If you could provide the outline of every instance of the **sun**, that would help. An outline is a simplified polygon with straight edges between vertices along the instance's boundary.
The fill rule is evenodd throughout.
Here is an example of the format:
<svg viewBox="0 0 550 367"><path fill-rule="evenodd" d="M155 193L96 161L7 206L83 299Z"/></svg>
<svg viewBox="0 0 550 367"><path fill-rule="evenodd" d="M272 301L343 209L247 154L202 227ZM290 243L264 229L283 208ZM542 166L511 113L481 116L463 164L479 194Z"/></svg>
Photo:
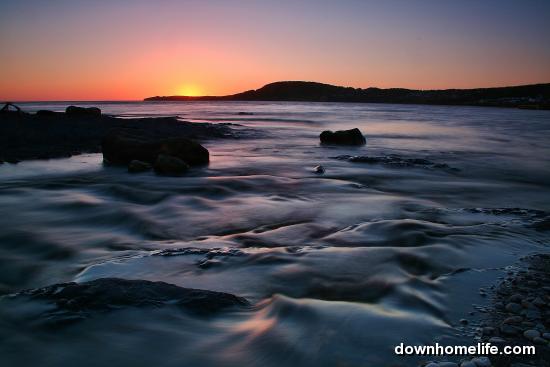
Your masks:
<svg viewBox="0 0 550 367"><path fill-rule="evenodd" d="M177 88L176 93L181 96L200 96L204 95L200 87L197 86L192 84L184 84Z"/></svg>

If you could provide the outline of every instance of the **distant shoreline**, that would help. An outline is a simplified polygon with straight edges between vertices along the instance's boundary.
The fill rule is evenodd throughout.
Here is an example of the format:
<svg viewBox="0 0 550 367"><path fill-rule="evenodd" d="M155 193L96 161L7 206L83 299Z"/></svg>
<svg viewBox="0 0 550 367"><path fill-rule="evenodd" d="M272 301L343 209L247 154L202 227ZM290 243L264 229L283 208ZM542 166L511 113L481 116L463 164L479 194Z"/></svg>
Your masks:
<svg viewBox="0 0 550 367"><path fill-rule="evenodd" d="M550 83L503 87L468 89L418 90L399 88L382 89L378 88L369 88L365 89L337 86L315 82L295 81L284 81L268 84L259 89L225 96L158 96L145 98L144 101L252 101L321 102L381 103L400 104L451 105L494 107L508 107L530 109L550 109Z"/></svg>

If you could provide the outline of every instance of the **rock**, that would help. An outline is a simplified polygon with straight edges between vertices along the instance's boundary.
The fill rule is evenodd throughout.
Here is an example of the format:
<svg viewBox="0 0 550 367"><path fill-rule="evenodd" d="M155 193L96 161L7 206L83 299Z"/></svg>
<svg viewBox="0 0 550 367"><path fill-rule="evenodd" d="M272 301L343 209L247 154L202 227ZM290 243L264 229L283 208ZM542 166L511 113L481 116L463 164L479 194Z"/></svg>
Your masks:
<svg viewBox="0 0 550 367"><path fill-rule="evenodd" d="M441 361L443 362L439 362L438 365L440 367L458 367L458 364L453 362L445 361Z"/></svg>
<svg viewBox="0 0 550 367"><path fill-rule="evenodd" d="M189 139L183 138L172 138L161 141L160 144L159 154L163 154L175 157L181 159L190 166L194 166L205 165L209 163L209 151L201 145Z"/></svg>
<svg viewBox="0 0 550 367"><path fill-rule="evenodd" d="M23 112L20 107L11 102L6 102L2 108L0 109L0 113L15 113L19 114L23 113Z"/></svg>
<svg viewBox="0 0 550 367"><path fill-rule="evenodd" d="M156 308L173 305L190 312L202 315L210 315L228 307L249 305L245 299L231 294L197 289L183 288L163 282L154 282L143 280L129 280L114 278L103 278L82 283L64 283L19 293L15 296L28 296L32 298L52 302L57 307L51 312L50 317L81 316L87 316L93 312L101 312L119 309L123 307L152 307Z"/></svg>
<svg viewBox="0 0 550 367"><path fill-rule="evenodd" d="M350 130L341 130L333 132L328 130L324 131L320 134L320 140L322 144L350 145L362 145L366 144L366 140L359 129L355 128Z"/></svg>
<svg viewBox="0 0 550 367"><path fill-rule="evenodd" d="M501 324L499 329L502 334L511 336L514 335L518 334L521 330L518 328L508 324Z"/></svg>
<svg viewBox="0 0 550 367"><path fill-rule="evenodd" d="M522 295L518 294L514 294L509 298L509 302L520 303L523 299L524 297Z"/></svg>
<svg viewBox="0 0 550 367"><path fill-rule="evenodd" d="M154 163L158 155L160 146L158 142L149 141L139 135L134 134L129 130L118 130L112 131L102 139L102 152L105 161L112 164L122 164L127 165L133 160L137 160L149 163Z"/></svg>
<svg viewBox="0 0 550 367"><path fill-rule="evenodd" d="M506 318L503 322L503 323L508 324L520 324L523 320L524 319L520 316L513 316Z"/></svg>
<svg viewBox="0 0 550 367"><path fill-rule="evenodd" d="M530 320L536 320L540 319L541 315L539 311L530 309L529 310L525 310L523 313L526 318Z"/></svg>
<svg viewBox="0 0 550 367"><path fill-rule="evenodd" d="M462 325L466 325L468 324L468 320L466 319L460 319L459 321Z"/></svg>
<svg viewBox="0 0 550 367"><path fill-rule="evenodd" d="M531 329L529 330L524 331L523 336L528 339L531 340L532 340L537 337L540 337L540 335L539 331Z"/></svg>
<svg viewBox="0 0 550 367"><path fill-rule="evenodd" d="M533 304L538 307L541 308L543 308L544 307L546 303L539 297L537 297L533 300Z"/></svg>
<svg viewBox="0 0 550 367"><path fill-rule="evenodd" d="M457 168L451 167L445 164L444 167L441 165L431 161L421 158L405 158L394 154L383 156L357 156L343 155L332 157L339 160L346 160L353 163L380 164L389 166L402 168L407 167L418 167L426 169L431 169L442 168L448 171L454 171L452 172L461 171ZM485 291L480 290L480 294L486 295ZM496 292L503 292L500 290Z"/></svg>
<svg viewBox="0 0 550 367"><path fill-rule="evenodd" d="M96 118L101 117L101 111L99 108L95 107L91 107L87 108L74 106L68 106L65 111L66 115L70 117L89 117Z"/></svg>
<svg viewBox="0 0 550 367"><path fill-rule="evenodd" d="M527 321L523 321L521 324L521 327L527 329L534 327L535 327L535 323Z"/></svg>
<svg viewBox="0 0 550 367"><path fill-rule="evenodd" d="M524 300L521 303L522 307L528 309L533 309L535 308L533 304L531 302Z"/></svg>
<svg viewBox="0 0 550 367"><path fill-rule="evenodd" d="M315 167L314 168L314 172L318 174L322 174L325 173L325 170L323 166L319 165Z"/></svg>
<svg viewBox="0 0 550 367"><path fill-rule="evenodd" d="M497 337L491 337L488 341L489 343L496 344L502 344L506 342L503 338Z"/></svg>
<svg viewBox="0 0 550 367"><path fill-rule="evenodd" d="M56 115L56 112L49 110L39 110L36 112L36 116L41 117L51 117Z"/></svg>
<svg viewBox="0 0 550 367"><path fill-rule="evenodd" d="M535 344L541 345L545 345L548 344L548 341L540 337L536 337L534 338L533 338L532 342Z"/></svg>
<svg viewBox="0 0 550 367"><path fill-rule="evenodd" d="M54 112L53 116L39 116L34 113L23 113L2 113L0 128L0 158L24 160L35 159L47 159L67 157L76 153L102 153L102 142L107 136L120 135L132 137L135 143L152 143L154 150L150 156L141 157L142 146L139 146L138 154L127 157L121 162L109 161L113 154L104 156L106 163L119 164L126 168L131 160L136 159L153 164L159 152L160 141L177 137L187 137L192 136L198 139L225 138L249 135L259 136L260 132L254 132L250 129L238 131L226 124L196 123L181 121L174 117L128 118L118 118L103 114L98 118L91 118L71 117L63 112ZM120 151L119 147L115 146L110 149L115 152ZM104 151L108 153L109 147L104 147ZM202 157L201 162L208 161L208 155L206 160ZM193 165L193 159L188 160Z"/></svg>
<svg viewBox="0 0 550 367"><path fill-rule="evenodd" d="M133 160L129 163L128 168L128 172L133 173L137 173L147 171L151 169L152 167L149 163L137 160Z"/></svg>
<svg viewBox="0 0 550 367"><path fill-rule="evenodd" d="M470 360L478 367L491 367L491 362L489 358L487 357L477 357Z"/></svg>
<svg viewBox="0 0 550 367"><path fill-rule="evenodd" d="M492 327L483 327L482 330L482 335L486 336L493 335L495 333L495 329Z"/></svg>
<svg viewBox="0 0 550 367"><path fill-rule="evenodd" d="M186 163L179 158L162 154L159 154L155 162L154 167L156 173L163 175L170 175L177 176L182 174L188 171L189 167Z"/></svg>
<svg viewBox="0 0 550 367"><path fill-rule="evenodd" d="M435 362L430 362L426 364L425 363L424 367L439 367L439 364Z"/></svg>
<svg viewBox="0 0 550 367"><path fill-rule="evenodd" d="M517 313L521 312L522 308L523 307L519 304L514 302L509 302L505 307L506 311L513 313Z"/></svg>
<svg viewBox="0 0 550 367"><path fill-rule="evenodd" d="M460 367L477 367L475 363L471 361L463 361L460 365Z"/></svg>
<svg viewBox="0 0 550 367"><path fill-rule="evenodd" d="M176 157L183 161L190 166L203 165L209 163L209 154L208 150L198 143L186 138L181 137L159 140L151 140L146 137L134 133L129 129L112 131L103 138L102 143L102 150L104 159L108 162L114 164L122 164L126 165L133 160L138 160L152 164L155 163L159 154Z"/></svg>
<svg viewBox="0 0 550 367"><path fill-rule="evenodd" d="M542 336L544 339L550 340L550 333L543 333Z"/></svg>

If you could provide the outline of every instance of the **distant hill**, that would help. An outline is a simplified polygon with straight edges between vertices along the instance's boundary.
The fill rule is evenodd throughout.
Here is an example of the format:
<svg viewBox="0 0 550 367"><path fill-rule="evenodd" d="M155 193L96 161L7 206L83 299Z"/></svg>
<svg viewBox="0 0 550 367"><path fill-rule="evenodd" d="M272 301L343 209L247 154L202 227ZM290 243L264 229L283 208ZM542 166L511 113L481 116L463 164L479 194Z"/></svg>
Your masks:
<svg viewBox="0 0 550 367"><path fill-rule="evenodd" d="M199 97L177 96L160 96L145 98L145 101L202 101L206 100L223 101L287 101L381 103L431 104L440 105L464 105L531 108L535 109L540 108L546 109L550 108L550 83L507 87L469 89L417 90L398 88L383 89L377 88L369 88L365 89L337 86L315 82L297 81L283 81L268 84L259 89L225 96L203 96Z"/></svg>

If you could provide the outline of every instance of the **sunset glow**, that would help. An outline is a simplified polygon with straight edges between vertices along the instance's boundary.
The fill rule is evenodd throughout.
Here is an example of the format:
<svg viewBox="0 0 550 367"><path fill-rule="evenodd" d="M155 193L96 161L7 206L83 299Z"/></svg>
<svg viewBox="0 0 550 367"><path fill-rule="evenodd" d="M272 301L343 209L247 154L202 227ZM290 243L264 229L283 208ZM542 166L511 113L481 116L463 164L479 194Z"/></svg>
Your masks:
<svg viewBox="0 0 550 367"><path fill-rule="evenodd" d="M185 84L180 87L176 89L174 94L176 95L187 96L199 96L207 94L199 87L195 85L191 84Z"/></svg>
<svg viewBox="0 0 550 367"><path fill-rule="evenodd" d="M23 1L4 0L0 17L0 52L2 56L2 80L0 84L0 100L131 100L157 95L183 94L193 96L201 94L222 95L258 88L267 83L282 80L307 80L354 87L398 87L427 89L485 87L550 82L550 49L546 37L549 33L550 1L478 1L454 2L430 1L303 1L260 2L256 1L100 1Z"/></svg>

